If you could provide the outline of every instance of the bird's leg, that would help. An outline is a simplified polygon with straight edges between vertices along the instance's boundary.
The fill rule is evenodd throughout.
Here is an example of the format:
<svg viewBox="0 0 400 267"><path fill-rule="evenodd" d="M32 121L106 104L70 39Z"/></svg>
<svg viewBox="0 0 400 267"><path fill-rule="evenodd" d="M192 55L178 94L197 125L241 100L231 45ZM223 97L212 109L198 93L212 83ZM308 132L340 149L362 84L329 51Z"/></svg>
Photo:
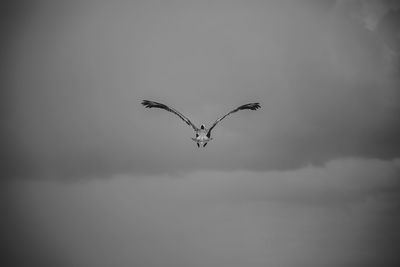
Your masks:
<svg viewBox="0 0 400 267"><path fill-rule="evenodd" d="M205 142L207 143L204 143L203 147L204 147L209 143Z"/></svg>
<svg viewBox="0 0 400 267"><path fill-rule="evenodd" d="M199 149L200 146L199 143L196 143Z"/></svg>

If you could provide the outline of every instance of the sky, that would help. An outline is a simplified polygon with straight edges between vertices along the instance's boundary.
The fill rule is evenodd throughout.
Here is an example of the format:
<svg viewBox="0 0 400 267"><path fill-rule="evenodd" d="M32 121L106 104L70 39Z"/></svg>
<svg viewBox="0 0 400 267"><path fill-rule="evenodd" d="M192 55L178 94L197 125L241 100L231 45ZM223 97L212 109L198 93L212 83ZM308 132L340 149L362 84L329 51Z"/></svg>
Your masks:
<svg viewBox="0 0 400 267"><path fill-rule="evenodd" d="M1 120L0 211L1 215L0 232L1 262L9 266L278 266L397 266L400 261L396 248L400 247L400 140L400 39L399 4L395 1L320 1L310 0L288 1L193 1L174 0L162 1L41 1L34 3L23 0L10 2L1 13L0 31L5 41L1 45ZM260 102L261 110L237 112L220 123L213 131L213 139L205 149L198 149L192 139L194 131L171 113L155 109L144 109L140 103L144 98L165 103L189 117L198 126L203 123L209 126L219 117L237 106L251 102Z"/></svg>

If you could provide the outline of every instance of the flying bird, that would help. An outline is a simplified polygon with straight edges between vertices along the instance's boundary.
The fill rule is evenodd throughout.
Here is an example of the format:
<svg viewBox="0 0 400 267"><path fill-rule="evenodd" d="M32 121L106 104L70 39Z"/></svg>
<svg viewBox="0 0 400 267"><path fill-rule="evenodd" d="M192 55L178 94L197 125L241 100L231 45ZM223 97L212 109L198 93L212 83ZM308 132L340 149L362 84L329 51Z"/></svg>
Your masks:
<svg viewBox="0 0 400 267"><path fill-rule="evenodd" d="M195 137L191 139L196 143L198 147L202 146L205 147L209 141L213 140L211 133L214 127L222 120L229 115L236 112L240 110L256 110L261 107L259 103L249 103L238 107L225 114L225 115L219 118L212 124L210 128L206 128L205 124L202 124L199 128L194 124L185 116L176 110L164 104L155 101L143 100L142 105L147 108L159 108L173 113L178 116L187 124L192 127L195 132Z"/></svg>

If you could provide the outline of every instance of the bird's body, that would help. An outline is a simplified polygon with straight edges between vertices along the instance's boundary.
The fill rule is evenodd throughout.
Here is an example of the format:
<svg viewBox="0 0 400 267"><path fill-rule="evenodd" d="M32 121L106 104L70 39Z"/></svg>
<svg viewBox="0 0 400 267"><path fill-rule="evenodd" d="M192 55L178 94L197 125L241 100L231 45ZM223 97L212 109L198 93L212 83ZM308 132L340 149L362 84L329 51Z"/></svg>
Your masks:
<svg viewBox="0 0 400 267"><path fill-rule="evenodd" d="M175 114L181 118L185 122L192 127L195 132L196 136L192 140L196 142L197 146L200 147L200 146L205 147L209 141L210 141L214 138L211 138L211 132L214 127L222 120L227 116L233 113L238 111L247 109L252 110L256 110L261 107L259 103L251 103L243 105L229 112L215 121L210 128L207 129L203 123L200 128L196 127L189 119L176 110L167 106L167 105L158 102L146 100L143 100L141 104L147 108L158 108L166 110Z"/></svg>
<svg viewBox="0 0 400 267"><path fill-rule="evenodd" d="M198 147L202 146L205 147L209 141L211 141L213 138L207 136L208 130L208 128L207 130L203 124L202 127L196 131L196 137L191 139L194 141L195 141Z"/></svg>

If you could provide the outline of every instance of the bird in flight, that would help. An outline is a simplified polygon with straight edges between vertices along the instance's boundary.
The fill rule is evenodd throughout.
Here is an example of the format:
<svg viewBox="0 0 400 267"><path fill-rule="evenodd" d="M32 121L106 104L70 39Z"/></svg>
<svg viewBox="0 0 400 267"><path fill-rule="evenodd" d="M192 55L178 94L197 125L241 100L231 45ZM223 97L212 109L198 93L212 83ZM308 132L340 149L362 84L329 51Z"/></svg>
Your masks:
<svg viewBox="0 0 400 267"><path fill-rule="evenodd" d="M198 147L202 146L205 147L209 141L210 141L214 138L211 138L211 132L216 125L227 116L240 110L256 110L261 107L259 103L249 103L238 107L232 110L216 120L211 126L208 130L203 123L199 128L194 125L188 118L176 110L164 104L155 101L143 100L142 105L147 108L159 108L171 112L180 117L183 121L194 129L196 135L194 138L190 138L196 143Z"/></svg>

